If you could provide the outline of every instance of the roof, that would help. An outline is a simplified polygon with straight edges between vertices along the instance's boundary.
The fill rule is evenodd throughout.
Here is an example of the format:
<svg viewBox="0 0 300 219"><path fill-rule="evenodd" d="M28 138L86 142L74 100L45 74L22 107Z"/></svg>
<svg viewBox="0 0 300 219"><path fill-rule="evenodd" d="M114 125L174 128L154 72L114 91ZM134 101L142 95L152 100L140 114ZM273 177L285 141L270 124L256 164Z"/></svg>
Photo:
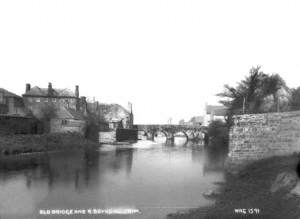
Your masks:
<svg viewBox="0 0 300 219"><path fill-rule="evenodd" d="M206 108L206 113L208 114L212 114L212 113L216 116L225 116L227 112L227 110L228 108L224 106L214 105L207 105Z"/></svg>
<svg viewBox="0 0 300 219"><path fill-rule="evenodd" d="M123 119L124 119L128 118L130 114L125 108L118 104L100 104L99 107L99 109L101 113L105 119L106 121L111 122L115 122L120 121Z"/></svg>
<svg viewBox="0 0 300 219"><path fill-rule="evenodd" d="M5 94L3 95L6 97L14 97L21 98L21 97L11 92L6 90L7 89L0 88L0 92Z"/></svg>
<svg viewBox="0 0 300 219"><path fill-rule="evenodd" d="M56 117L54 118L61 119L71 119L80 120L84 120L84 119L83 115L79 112L73 109L64 107L65 106L62 106L58 107L58 108L56 112Z"/></svg>
<svg viewBox="0 0 300 219"><path fill-rule="evenodd" d="M48 88L41 88L37 86L32 87L29 91L25 92L25 94L23 95L30 96L48 96ZM76 97L74 92L69 89L56 89L52 88L53 92L53 96L60 97Z"/></svg>

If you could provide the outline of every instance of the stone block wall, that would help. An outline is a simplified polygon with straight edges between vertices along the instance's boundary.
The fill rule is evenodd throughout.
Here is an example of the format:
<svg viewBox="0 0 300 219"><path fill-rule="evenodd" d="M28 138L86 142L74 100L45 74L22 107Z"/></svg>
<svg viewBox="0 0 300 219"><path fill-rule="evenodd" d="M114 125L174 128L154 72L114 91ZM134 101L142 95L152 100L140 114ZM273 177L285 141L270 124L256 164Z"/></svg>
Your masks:
<svg viewBox="0 0 300 219"><path fill-rule="evenodd" d="M112 131L100 131L99 134L99 142L102 143L112 143L116 142L116 131L114 130Z"/></svg>
<svg viewBox="0 0 300 219"><path fill-rule="evenodd" d="M137 141L138 139L138 135L137 137L138 131L134 129L117 129L116 132L116 140L119 141Z"/></svg>
<svg viewBox="0 0 300 219"><path fill-rule="evenodd" d="M230 131L229 151L228 158L228 163L233 164L244 164L254 160L262 159L273 156L288 155L296 152L300 152L300 111L295 111L291 112L275 113L260 114L244 115L234 116L234 124Z"/></svg>

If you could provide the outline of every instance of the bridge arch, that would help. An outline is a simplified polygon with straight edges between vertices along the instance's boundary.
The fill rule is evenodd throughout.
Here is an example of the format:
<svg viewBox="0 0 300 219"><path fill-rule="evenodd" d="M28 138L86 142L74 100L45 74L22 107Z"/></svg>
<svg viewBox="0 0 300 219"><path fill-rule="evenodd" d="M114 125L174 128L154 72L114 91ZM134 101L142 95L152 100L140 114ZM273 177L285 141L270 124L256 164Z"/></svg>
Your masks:
<svg viewBox="0 0 300 219"><path fill-rule="evenodd" d="M177 133L182 133L185 137L188 142L189 138L189 137L186 131L184 130L179 130L174 133L174 136L175 138Z"/></svg>
<svg viewBox="0 0 300 219"><path fill-rule="evenodd" d="M138 130L138 134L140 134L144 136L147 136L148 134L146 130Z"/></svg>

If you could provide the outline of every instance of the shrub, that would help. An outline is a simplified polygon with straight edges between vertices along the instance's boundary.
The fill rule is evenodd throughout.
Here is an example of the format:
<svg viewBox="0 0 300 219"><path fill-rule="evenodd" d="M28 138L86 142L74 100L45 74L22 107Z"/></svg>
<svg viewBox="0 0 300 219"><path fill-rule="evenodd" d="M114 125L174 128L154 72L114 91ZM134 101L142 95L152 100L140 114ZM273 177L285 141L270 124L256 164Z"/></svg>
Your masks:
<svg viewBox="0 0 300 219"><path fill-rule="evenodd" d="M212 121L209 125L208 129L209 143L210 147L214 147L228 150L229 136L229 129L226 123L220 120L215 120L217 121Z"/></svg>

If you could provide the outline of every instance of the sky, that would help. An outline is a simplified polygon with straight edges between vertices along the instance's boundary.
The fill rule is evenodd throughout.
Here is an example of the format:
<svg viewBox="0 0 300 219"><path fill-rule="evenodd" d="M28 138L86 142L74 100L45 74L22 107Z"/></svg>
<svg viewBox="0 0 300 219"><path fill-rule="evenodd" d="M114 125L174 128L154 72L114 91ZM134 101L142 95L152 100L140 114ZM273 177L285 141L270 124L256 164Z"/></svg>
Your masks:
<svg viewBox="0 0 300 219"><path fill-rule="evenodd" d="M19 95L25 92L25 84L29 82L33 86L47 87L48 82L52 82L53 87L74 89L76 84L80 86L80 94L107 103L118 103L126 107L128 102L132 102L136 123L167 123L170 117L174 123L181 119L189 120L192 116L204 115L205 103L217 105L218 99L215 95L223 90L223 84L234 85L246 76L252 66L262 65L262 70L266 73L279 73L290 87L300 86L300 31L300 2L295 0L153 0L13 0L0 0L0 86Z"/></svg>

